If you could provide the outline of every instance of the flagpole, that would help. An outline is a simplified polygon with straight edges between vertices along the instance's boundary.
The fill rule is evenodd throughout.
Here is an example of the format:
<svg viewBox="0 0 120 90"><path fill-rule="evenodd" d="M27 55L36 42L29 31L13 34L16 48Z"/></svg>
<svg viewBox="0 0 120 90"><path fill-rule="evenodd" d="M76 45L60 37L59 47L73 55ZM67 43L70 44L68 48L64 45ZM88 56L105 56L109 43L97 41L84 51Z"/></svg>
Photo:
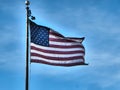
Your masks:
<svg viewBox="0 0 120 90"><path fill-rule="evenodd" d="M26 7L26 72L25 85L25 90L29 90L29 8L30 2L27 0L25 1Z"/></svg>

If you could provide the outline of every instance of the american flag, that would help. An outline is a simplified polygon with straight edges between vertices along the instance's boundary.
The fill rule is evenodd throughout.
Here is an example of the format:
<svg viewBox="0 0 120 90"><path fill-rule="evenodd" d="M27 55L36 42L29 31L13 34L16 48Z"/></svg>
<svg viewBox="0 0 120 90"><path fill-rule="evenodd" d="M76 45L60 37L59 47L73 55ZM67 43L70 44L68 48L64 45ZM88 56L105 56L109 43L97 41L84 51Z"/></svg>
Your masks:
<svg viewBox="0 0 120 90"><path fill-rule="evenodd" d="M83 42L84 38L77 38L69 37L65 37L59 33L55 31L50 28L44 26L38 25L35 23L31 21L30 22L30 34L31 40L30 44L31 50L30 49L31 55L31 62L37 63L41 63L46 64L60 66L72 66L81 65L85 65L84 59L85 51L84 46L82 44L82 40Z"/></svg>

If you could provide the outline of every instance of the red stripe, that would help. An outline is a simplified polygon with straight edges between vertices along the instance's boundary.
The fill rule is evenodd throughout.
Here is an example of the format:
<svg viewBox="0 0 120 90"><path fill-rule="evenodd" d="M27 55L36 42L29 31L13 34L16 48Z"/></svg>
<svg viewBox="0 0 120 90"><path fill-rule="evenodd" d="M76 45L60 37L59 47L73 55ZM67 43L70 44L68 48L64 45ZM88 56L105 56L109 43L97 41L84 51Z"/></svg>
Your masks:
<svg viewBox="0 0 120 90"><path fill-rule="evenodd" d="M35 56L43 58L50 60L54 60L59 61L57 60L64 61L73 60L80 59L84 59L83 56L79 56L67 57L53 57L37 54L39 53L32 53L31 51L31 56Z"/></svg>
<svg viewBox="0 0 120 90"><path fill-rule="evenodd" d="M76 41L64 39L62 39L56 38L58 39L54 38L49 38L50 41L61 42L66 42L64 43L71 42L75 43Z"/></svg>
<svg viewBox="0 0 120 90"><path fill-rule="evenodd" d="M32 59L31 62L36 63L41 63L50 65L59 66L67 66L65 67L71 66L84 65L86 64L84 62L80 62L67 64L60 64L62 63L59 64L47 62L43 60L38 60Z"/></svg>
<svg viewBox="0 0 120 90"><path fill-rule="evenodd" d="M35 47L36 46L31 46L31 50L35 50L46 53L57 54L78 54L76 53L80 54L79 53L85 54L85 52L80 50L70 51L57 51L53 50L55 51L51 50L47 50Z"/></svg>
<svg viewBox="0 0 120 90"><path fill-rule="evenodd" d="M75 48L83 48L84 50L84 47L83 46L79 44L80 45L68 45L70 46L66 45L58 45L50 44L50 47L55 48L66 48L64 49L72 48L70 49Z"/></svg>

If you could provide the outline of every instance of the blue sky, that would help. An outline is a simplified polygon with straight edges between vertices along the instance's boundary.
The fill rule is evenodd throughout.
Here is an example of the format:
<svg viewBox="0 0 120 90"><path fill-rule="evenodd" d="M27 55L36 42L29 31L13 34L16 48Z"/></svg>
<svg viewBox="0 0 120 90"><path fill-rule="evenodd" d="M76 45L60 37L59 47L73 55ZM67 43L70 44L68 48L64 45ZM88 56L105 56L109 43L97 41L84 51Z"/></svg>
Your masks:
<svg viewBox="0 0 120 90"><path fill-rule="evenodd" d="M52 28L57 31L66 36L81 37L86 37L83 43L85 47L86 51L86 63L90 64L87 66L80 66L65 68L67 67L58 67L41 64L30 64L30 90L119 90L120 86L120 28L120 0L30 0L31 4L30 6L33 14L36 18L35 22L39 24L47 26ZM24 90L25 86L25 49L26 33L25 29L26 25L25 7L24 0L0 0L0 7L1 5L0 12L0 90Z"/></svg>

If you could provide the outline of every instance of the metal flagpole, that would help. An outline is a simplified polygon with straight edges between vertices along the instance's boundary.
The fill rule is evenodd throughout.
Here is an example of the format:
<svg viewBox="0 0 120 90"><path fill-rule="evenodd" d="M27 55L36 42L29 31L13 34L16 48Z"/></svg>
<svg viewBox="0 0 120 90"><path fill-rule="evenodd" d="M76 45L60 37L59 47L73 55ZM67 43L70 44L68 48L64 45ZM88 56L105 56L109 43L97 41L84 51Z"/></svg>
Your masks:
<svg viewBox="0 0 120 90"><path fill-rule="evenodd" d="M29 58L30 60L29 55L29 45L30 47L29 42L29 18L30 16L32 20L35 20L35 17L33 16L31 16L31 10L29 8L30 2L27 0L25 1L26 7L26 73L25 86L25 90L29 90Z"/></svg>
<svg viewBox="0 0 120 90"><path fill-rule="evenodd" d="M29 90L29 8L30 2L27 0L25 1L26 7L26 73L25 86L25 90Z"/></svg>

